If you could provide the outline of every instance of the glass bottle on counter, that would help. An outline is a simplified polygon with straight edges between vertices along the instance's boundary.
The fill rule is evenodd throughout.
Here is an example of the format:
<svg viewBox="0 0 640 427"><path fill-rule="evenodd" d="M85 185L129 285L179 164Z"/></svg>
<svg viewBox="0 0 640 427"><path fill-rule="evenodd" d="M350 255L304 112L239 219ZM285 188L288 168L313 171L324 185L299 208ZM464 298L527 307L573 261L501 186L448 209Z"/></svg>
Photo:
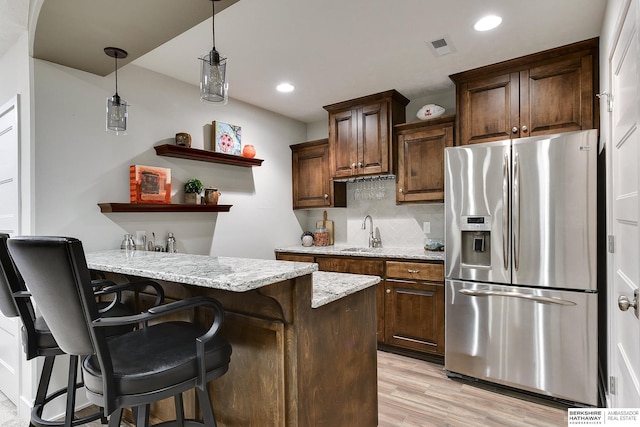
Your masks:
<svg viewBox="0 0 640 427"><path fill-rule="evenodd" d="M177 253L176 239L175 238L173 234L174 233L169 232L168 235L166 245L166 252L171 253Z"/></svg>
<svg viewBox="0 0 640 427"><path fill-rule="evenodd" d="M130 251L136 250L136 246L135 242L133 238L133 234L125 234L123 240L121 244L121 250L125 250Z"/></svg>

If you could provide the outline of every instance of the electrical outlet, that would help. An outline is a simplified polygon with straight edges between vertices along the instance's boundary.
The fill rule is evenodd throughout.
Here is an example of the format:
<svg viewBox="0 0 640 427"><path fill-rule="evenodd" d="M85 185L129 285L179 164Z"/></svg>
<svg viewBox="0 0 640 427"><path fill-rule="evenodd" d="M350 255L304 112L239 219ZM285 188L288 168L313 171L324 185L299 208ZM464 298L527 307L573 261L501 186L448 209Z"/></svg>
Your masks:
<svg viewBox="0 0 640 427"><path fill-rule="evenodd" d="M423 233L426 234L430 234L430 222L423 222Z"/></svg>

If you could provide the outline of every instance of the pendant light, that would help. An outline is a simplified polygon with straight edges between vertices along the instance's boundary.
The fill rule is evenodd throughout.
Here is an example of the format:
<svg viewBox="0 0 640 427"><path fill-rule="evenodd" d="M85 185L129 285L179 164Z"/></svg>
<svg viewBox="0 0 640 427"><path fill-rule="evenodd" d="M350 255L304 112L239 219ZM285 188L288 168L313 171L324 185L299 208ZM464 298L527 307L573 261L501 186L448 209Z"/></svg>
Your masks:
<svg viewBox="0 0 640 427"><path fill-rule="evenodd" d="M212 19L212 31L213 47L211 51L206 53L200 58L201 62L200 95L202 100L219 105L225 105L228 101L228 84L226 81L226 68L227 58L221 56L215 47L215 2L220 0L210 0L212 3L213 14Z"/></svg>
<svg viewBox="0 0 640 427"><path fill-rule="evenodd" d="M113 131L117 134L121 132L126 132L127 128L128 106L125 100L121 99L118 93L117 62L118 59L126 58L128 54L125 50L114 47L108 47L104 48L105 54L115 59L115 86L116 90L114 95L107 99L106 126L107 131Z"/></svg>

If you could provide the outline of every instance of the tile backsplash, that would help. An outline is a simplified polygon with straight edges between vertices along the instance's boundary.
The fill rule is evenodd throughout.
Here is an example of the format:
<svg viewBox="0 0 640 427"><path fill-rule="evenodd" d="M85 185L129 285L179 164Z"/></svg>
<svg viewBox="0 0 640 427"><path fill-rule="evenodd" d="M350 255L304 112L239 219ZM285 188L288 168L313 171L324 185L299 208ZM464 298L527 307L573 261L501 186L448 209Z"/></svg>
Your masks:
<svg viewBox="0 0 640 427"><path fill-rule="evenodd" d="M362 229L363 218L367 215L372 215L375 236L381 238L383 247L422 247L425 237L436 238L444 238L444 207L443 203L407 205L396 205L395 198L395 178L376 181L360 181L347 184L347 208L339 208L327 209L329 219L334 221L335 243L340 245L367 246L369 235L369 222L367 221L366 230ZM304 215L298 217L305 230L313 231L317 221L322 219L322 209L307 210ZM423 222L430 222L430 233L425 236L423 229ZM385 194L379 198L381 192Z"/></svg>

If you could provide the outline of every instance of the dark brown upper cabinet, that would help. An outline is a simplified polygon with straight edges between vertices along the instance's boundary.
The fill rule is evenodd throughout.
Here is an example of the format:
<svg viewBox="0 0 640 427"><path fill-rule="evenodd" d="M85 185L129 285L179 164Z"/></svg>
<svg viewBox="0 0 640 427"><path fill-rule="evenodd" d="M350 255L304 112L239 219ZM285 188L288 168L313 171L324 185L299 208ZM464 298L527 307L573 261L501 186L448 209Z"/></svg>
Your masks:
<svg viewBox="0 0 640 427"><path fill-rule="evenodd" d="M395 133L397 148L396 187L396 204L439 202L444 201L444 148L453 146L455 118L454 114L433 119L397 125L395 127Z"/></svg>
<svg viewBox="0 0 640 427"><path fill-rule="evenodd" d="M329 154L329 144L327 138L290 146L292 153L292 175L293 209L337 207L346 207L346 182L334 182L330 175Z"/></svg>
<svg viewBox="0 0 640 427"><path fill-rule="evenodd" d="M598 123L598 104L594 99L598 84L598 38L580 42L449 76L456 85L456 103L457 113L456 144L460 145L594 128Z"/></svg>
<svg viewBox="0 0 640 427"><path fill-rule="evenodd" d="M405 122L405 108L409 100L395 90L383 92L323 107L329 112L329 138L331 174L335 178L346 178L358 176L392 173L393 155L392 156L393 125Z"/></svg>

